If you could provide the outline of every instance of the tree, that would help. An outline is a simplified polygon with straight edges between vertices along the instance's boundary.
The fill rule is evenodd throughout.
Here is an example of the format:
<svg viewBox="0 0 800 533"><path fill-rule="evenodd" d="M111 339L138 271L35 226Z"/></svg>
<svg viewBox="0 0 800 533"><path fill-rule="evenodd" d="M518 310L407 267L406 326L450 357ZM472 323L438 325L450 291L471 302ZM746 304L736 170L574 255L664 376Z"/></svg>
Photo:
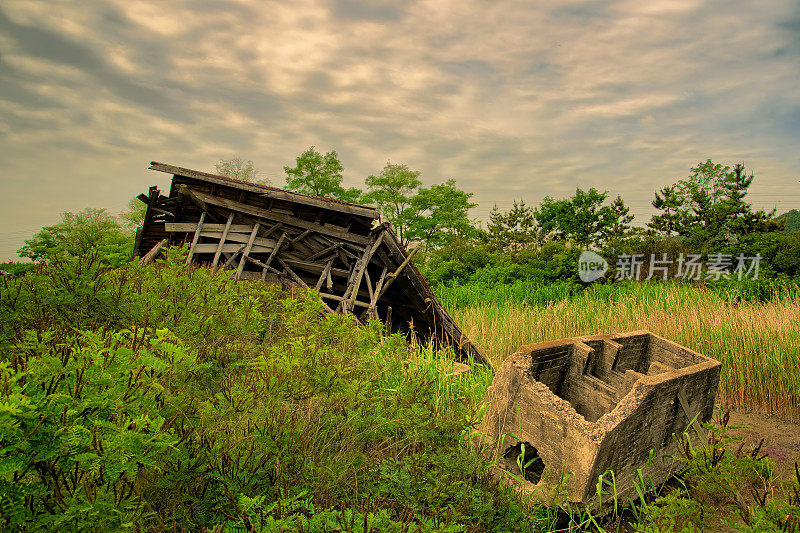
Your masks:
<svg viewBox="0 0 800 533"><path fill-rule="evenodd" d="M667 235L673 231L688 242L703 248L717 244L732 244L743 236L755 233L776 231L781 229L781 223L774 219L775 212L768 213L762 210L754 211L746 196L755 176L748 174L743 164L736 164L733 168L713 163L710 159L691 168L689 176L671 186L663 188L653 201L653 205L663 213L653 216L648 226Z"/></svg>
<svg viewBox="0 0 800 533"><path fill-rule="evenodd" d="M405 236L408 225L414 213L411 203L412 195L422 183L419 179L420 171L412 171L405 165L387 163L378 176L370 175L365 180L368 190L362 199L367 203L375 204L385 218L395 229L403 245L408 244Z"/></svg>
<svg viewBox="0 0 800 533"><path fill-rule="evenodd" d="M519 202L515 200L511 209L502 214L495 205L491 213L487 228L487 234L490 246L494 249L503 252L520 250L526 248L535 242L537 237L537 227L535 210L525 204L524 199Z"/></svg>
<svg viewBox="0 0 800 533"><path fill-rule="evenodd" d="M577 187L575 195L570 198L556 200L548 196L544 198L535 214L542 235L554 234L558 238L574 241L581 246L588 246L592 244L600 244L609 230L613 225L617 217L611 207L603 205L607 197L607 192L601 193L594 188L590 188L587 192Z"/></svg>
<svg viewBox="0 0 800 533"><path fill-rule="evenodd" d="M219 175L242 181L252 182L265 185L269 185L269 180L266 178L257 178L258 171L251 160L244 161L240 157L236 156L230 159L224 159L215 164L215 172Z"/></svg>
<svg viewBox="0 0 800 533"><path fill-rule="evenodd" d="M675 186L668 186L655 193L655 198L652 203L655 208L661 210L662 214L653 215L647 225L649 227L670 237L673 233L679 233L683 227L685 215L683 208L683 201L679 195Z"/></svg>
<svg viewBox="0 0 800 533"><path fill-rule="evenodd" d="M120 213L119 218L124 221L125 225L134 228L142 225L146 215L147 205L137 197L133 197L129 201L127 209Z"/></svg>
<svg viewBox="0 0 800 533"><path fill-rule="evenodd" d="M800 213L797 209L793 209L775 218L778 221L783 221L784 225L784 233L791 234L800 232Z"/></svg>
<svg viewBox="0 0 800 533"><path fill-rule="evenodd" d="M634 215L630 214L630 210L625 204L621 196L619 194L609 206L610 212L611 224L605 229L602 235L602 239L604 243L608 243L612 242L619 243L626 239L631 232L631 222L635 219Z"/></svg>
<svg viewBox="0 0 800 533"><path fill-rule="evenodd" d="M332 198L352 202L358 202L362 192L356 188L343 188L341 184L343 168L335 149L323 155L315 150L313 145L296 158L296 167L284 166L287 182L286 189L312 195Z"/></svg>
<svg viewBox="0 0 800 533"><path fill-rule="evenodd" d="M406 235L410 239L422 240L427 247L443 245L455 236L471 237L476 231L468 215L469 210L477 205L469 201L473 194L457 189L455 179L449 179L443 184L434 185L429 188L421 188L415 196L410 200L413 213L410 217Z"/></svg>
<svg viewBox="0 0 800 533"><path fill-rule="evenodd" d="M64 253L75 256L86 254L93 251L100 253L103 259L113 266L118 266L128 260L132 254L134 235L132 231L124 229L114 216L110 215L103 209L88 208L78 213L67 212L62 214L62 221L52 226L44 227L30 239L17 252L20 257L27 257L35 261L46 261L50 255Z"/></svg>

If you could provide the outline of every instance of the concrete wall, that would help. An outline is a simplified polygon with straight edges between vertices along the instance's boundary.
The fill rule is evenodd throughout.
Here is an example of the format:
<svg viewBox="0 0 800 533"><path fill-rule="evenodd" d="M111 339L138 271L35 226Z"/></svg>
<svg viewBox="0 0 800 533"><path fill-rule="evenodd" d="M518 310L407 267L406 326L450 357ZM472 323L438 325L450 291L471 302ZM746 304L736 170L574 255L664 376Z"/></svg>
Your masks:
<svg viewBox="0 0 800 533"><path fill-rule="evenodd" d="M712 416L721 363L645 331L637 331L619 335L573 338L523 346L505 361L497 372L484 400L488 405L481 427L486 436L487 454L508 470L518 470L513 457L504 457L505 452L521 442L536 448L545 468L539 483L519 482L520 491L535 492L537 501L548 501L554 497L555 486L564 474L569 474L562 490L568 501L588 503L594 497L597 478L609 469L614 471L619 495L633 494L636 469L646 465L652 454L656 460L647 471L656 483L663 481L671 465L663 462L662 457L673 445L672 434L683 431L690 421L677 397L681 392L688 401L690 415L699 414L698 420L707 420Z"/></svg>

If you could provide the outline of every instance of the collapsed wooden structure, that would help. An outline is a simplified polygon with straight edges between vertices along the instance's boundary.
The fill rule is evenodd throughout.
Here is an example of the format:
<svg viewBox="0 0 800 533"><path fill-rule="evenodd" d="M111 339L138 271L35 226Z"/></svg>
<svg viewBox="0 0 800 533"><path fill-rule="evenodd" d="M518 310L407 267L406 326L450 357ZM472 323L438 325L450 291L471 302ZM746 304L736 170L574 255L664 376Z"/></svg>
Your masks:
<svg viewBox="0 0 800 533"><path fill-rule="evenodd" d="M190 243L187 263L206 264L215 269L229 269L234 279L261 279L315 289L323 299L326 311L351 314L361 321L371 318L382 319L389 330L415 336L423 342L431 340L438 346L451 345L459 358L490 364L465 336L442 306L412 262L413 252L409 255L387 223L381 224L378 211L370 207L283 190L152 161L150 169L173 174L169 195L164 197L155 185L138 197L147 204L146 218L136 236L135 255L149 262L164 246Z"/></svg>

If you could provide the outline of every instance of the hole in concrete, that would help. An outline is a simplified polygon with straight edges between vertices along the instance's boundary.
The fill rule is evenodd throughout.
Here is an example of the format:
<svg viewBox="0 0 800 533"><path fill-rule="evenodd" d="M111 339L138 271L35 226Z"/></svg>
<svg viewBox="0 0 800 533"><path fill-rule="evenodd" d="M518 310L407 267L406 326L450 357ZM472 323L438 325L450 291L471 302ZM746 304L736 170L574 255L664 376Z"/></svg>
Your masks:
<svg viewBox="0 0 800 533"><path fill-rule="evenodd" d="M526 442L517 444L508 448L503 455L510 470L515 473L521 472L525 480L535 484L540 481L545 468L545 465L536 448L529 443Z"/></svg>

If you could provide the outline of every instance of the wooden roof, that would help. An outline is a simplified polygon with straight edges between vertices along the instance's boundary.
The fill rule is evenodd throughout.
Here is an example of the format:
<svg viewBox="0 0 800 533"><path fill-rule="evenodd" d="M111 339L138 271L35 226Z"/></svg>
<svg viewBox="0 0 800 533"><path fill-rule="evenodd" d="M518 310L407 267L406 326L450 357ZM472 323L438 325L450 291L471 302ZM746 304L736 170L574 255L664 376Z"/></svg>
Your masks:
<svg viewBox="0 0 800 533"><path fill-rule="evenodd" d="M461 358L489 365L488 361L464 335L437 299L411 260L413 253L409 254L386 223L381 224L378 211L370 207L260 185L184 168L153 162L150 169L173 174L169 195L165 196L155 187L139 197L148 205L144 223L137 233L135 255L149 261L166 245L190 244L188 261L231 270L231 276L237 279L267 279L287 285L297 285L318 290L328 311L352 314L361 321L371 318L380 318L390 331L413 335L423 342L432 341L438 346L450 345Z"/></svg>

